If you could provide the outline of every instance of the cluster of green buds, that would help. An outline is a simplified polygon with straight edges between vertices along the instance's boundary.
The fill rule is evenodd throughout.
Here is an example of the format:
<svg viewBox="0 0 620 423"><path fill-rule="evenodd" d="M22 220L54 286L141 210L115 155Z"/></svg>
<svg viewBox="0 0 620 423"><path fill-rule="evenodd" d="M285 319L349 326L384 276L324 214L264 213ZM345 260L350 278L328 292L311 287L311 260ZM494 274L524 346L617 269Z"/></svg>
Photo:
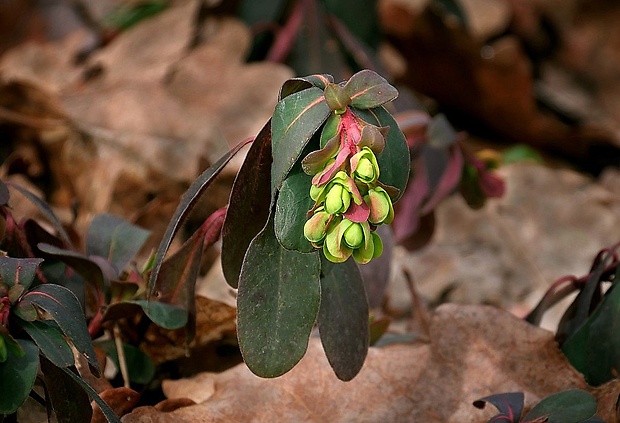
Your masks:
<svg viewBox="0 0 620 423"><path fill-rule="evenodd" d="M332 126L333 135L321 149L310 153L301 161L305 173L313 175L310 196L316 203L308 213L308 219L304 226L304 236L317 248L322 248L326 259L336 263L345 262L351 255L359 263L364 264L381 255L383 250L382 240L375 231L378 225L391 223L394 217L392 199L399 193L396 188L382 184L379 180L380 170L376 155L382 152L389 127L378 127L362 120L348 106L346 95L338 84L329 84L325 90L325 96L328 104L334 113L336 124Z"/></svg>

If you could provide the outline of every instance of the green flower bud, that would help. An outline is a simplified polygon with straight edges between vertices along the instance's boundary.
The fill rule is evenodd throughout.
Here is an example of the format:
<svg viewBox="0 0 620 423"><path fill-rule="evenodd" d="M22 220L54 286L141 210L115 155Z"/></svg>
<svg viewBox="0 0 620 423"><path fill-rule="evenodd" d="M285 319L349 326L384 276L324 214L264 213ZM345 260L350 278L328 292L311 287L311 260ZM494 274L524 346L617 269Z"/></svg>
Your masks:
<svg viewBox="0 0 620 423"><path fill-rule="evenodd" d="M373 254L373 258L377 258L381 256L384 248L383 243L381 238L377 233L373 231L371 234L373 242L374 248Z"/></svg>
<svg viewBox="0 0 620 423"><path fill-rule="evenodd" d="M370 189L364 199L370 210L369 222L375 225L384 224L382 223L388 224L392 222L394 218L394 211L393 204L389 195L382 187L375 187L377 188Z"/></svg>
<svg viewBox="0 0 620 423"><path fill-rule="evenodd" d="M351 158L351 163L352 177L361 182L367 184L373 184L378 178L380 173L378 163L375 155L369 147L365 147Z"/></svg>
<svg viewBox="0 0 620 423"><path fill-rule="evenodd" d="M331 215L324 211L322 208L317 210L311 218L307 220L304 226L304 234L305 238L311 242L316 244L320 244L326 236L327 228L330 222Z"/></svg>
<svg viewBox="0 0 620 423"><path fill-rule="evenodd" d="M330 214L344 213L349 207L351 200L351 194L340 184L335 184L328 189L327 194L325 200L325 211Z"/></svg>
<svg viewBox="0 0 620 423"><path fill-rule="evenodd" d="M353 251L352 249L342 242L344 232L354 223L346 219L343 219L338 222L329 226L323 246L323 251L326 258L330 261L336 263L341 263L347 260L351 255Z"/></svg>
<svg viewBox="0 0 620 423"><path fill-rule="evenodd" d="M363 245L364 238L364 234L360 223L353 223L344 231L343 238L347 246L353 249L356 249Z"/></svg>
<svg viewBox="0 0 620 423"><path fill-rule="evenodd" d="M344 113L347 107L352 101L348 94L345 91L343 87L337 84L333 83L329 83L324 90L324 94L328 107L337 114L341 114Z"/></svg>

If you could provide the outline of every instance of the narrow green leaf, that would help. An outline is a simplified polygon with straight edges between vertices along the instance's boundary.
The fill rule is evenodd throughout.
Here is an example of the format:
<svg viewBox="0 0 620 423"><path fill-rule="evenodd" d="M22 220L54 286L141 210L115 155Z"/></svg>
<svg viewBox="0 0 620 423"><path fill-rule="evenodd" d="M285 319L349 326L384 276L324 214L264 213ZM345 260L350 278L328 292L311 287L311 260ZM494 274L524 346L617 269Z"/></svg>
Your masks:
<svg viewBox="0 0 620 423"><path fill-rule="evenodd" d="M279 188L301 154L309 140L325 121L331 112L325 101L322 89L313 87L290 95L282 100L277 104L272 117L272 130L273 160L271 176L271 187L272 197Z"/></svg>
<svg viewBox="0 0 620 423"><path fill-rule="evenodd" d="M87 393L92 400L95 401L102 411L108 422L113 423L121 423L119 418L115 414L114 412L109 406L97 393L93 388L80 377L67 368L62 368L62 371L66 374L73 380L79 384Z"/></svg>
<svg viewBox="0 0 620 423"><path fill-rule="evenodd" d="M39 258L13 258L5 256L0 256L0 280L10 287L12 287L17 284L22 285L24 289L28 289L33 281L38 267L43 260Z"/></svg>
<svg viewBox="0 0 620 423"><path fill-rule="evenodd" d="M90 224L86 237L86 254L90 256L98 256L106 258L112 265L115 269L118 275L129 263L135 256L151 233L118 217L108 214L95 215Z"/></svg>
<svg viewBox="0 0 620 423"><path fill-rule="evenodd" d="M597 405L595 397L589 393L585 391L577 389L573 389L553 394L543 399L524 417L523 421L532 421L538 418L547 417L546 423L579 423L584 422L594 416L597 410Z"/></svg>
<svg viewBox="0 0 620 423"><path fill-rule="evenodd" d="M267 222L269 215L271 200L270 182L272 157L271 138L271 120L262 129L254 141L235 179L230 196L229 204L222 230L222 245L221 257L223 272L227 282L232 288L237 288L239 277L244 256L251 241L263 228Z"/></svg>
<svg viewBox="0 0 620 423"><path fill-rule="evenodd" d="M154 378L156 369L150 357L138 348L128 344L123 343L123 349L130 380L135 383L142 384L147 384ZM114 340L108 340L97 342L96 345L104 350L112 360L119 369L118 351Z"/></svg>
<svg viewBox="0 0 620 423"><path fill-rule="evenodd" d="M305 237L303 231L307 212L313 207L314 202L310 197L309 193L312 180L312 176L305 173L298 162L283 183L277 199L275 213L275 233L278 240L284 248L301 252L311 252L315 249Z"/></svg>
<svg viewBox="0 0 620 423"><path fill-rule="evenodd" d="M395 99L398 95L397 89L388 83L389 82L373 71L366 69L355 73L345 84L344 89L351 99L351 106L360 109L368 109L375 108Z"/></svg>
<svg viewBox="0 0 620 423"><path fill-rule="evenodd" d="M25 294L20 302L25 306L32 304L46 311L58 325L62 331L73 344L78 351L87 359L92 372L98 377L100 373L99 364L98 364L87 328L81 306L78 300L72 292L66 288L55 284L48 283L39 286Z"/></svg>
<svg viewBox="0 0 620 423"><path fill-rule="evenodd" d="M391 114L384 107L378 107L373 109L363 110L352 109L354 113L366 121L377 126L389 126L390 129L386 138L386 145L382 152L377 155L377 159L381 173L379 180L383 183L397 188L401 191L395 201L399 199L402 195L406 187L409 178L410 168L410 160L409 151L405 138Z"/></svg>
<svg viewBox="0 0 620 423"><path fill-rule="evenodd" d="M174 214L169 223L165 233L155 255L154 265L149 280L147 297L150 298L153 294L160 270L166 254L171 244L174 237L187 216L193 208L203 192L206 190L215 178L223 169L227 164L251 139L249 139L240 143L223 156L212 166L203 172L190 186L183 196Z"/></svg>
<svg viewBox="0 0 620 423"><path fill-rule="evenodd" d="M573 366L584 375L589 384L597 386L606 382L616 377L616 370L620 368L620 338L616 335L620 329L620 290L617 285L613 285L607 292L601 303L585 323L566 340L562 346L563 351Z"/></svg>
<svg viewBox="0 0 620 423"><path fill-rule="evenodd" d="M321 340L330 365L339 379L347 381L356 376L361 369L366 357L369 346L369 308L361 274L354 260L350 259L343 263L332 267L330 271L321 277L321 298L318 319L318 323Z"/></svg>
<svg viewBox="0 0 620 423"><path fill-rule="evenodd" d="M75 360L71 348L65 339L62 332L56 323L52 321L34 321L30 322L22 320L19 325L23 328L37 345L43 355L57 367L67 367L75 364Z"/></svg>
<svg viewBox="0 0 620 423"><path fill-rule="evenodd" d="M279 101L286 97L297 92L313 87L317 87L324 90L327 84L333 82L334 80L332 76L327 74L319 74L303 77L293 78L286 81L282 86L279 95Z"/></svg>
<svg viewBox="0 0 620 423"><path fill-rule="evenodd" d="M188 314L186 310L180 307L173 305L155 301L139 300L129 301L130 303L139 305L150 319L159 326L165 329L178 329L183 327L187 324Z"/></svg>
<svg viewBox="0 0 620 423"><path fill-rule="evenodd" d="M33 387L39 365L39 360L38 349L34 343L28 340L18 339L17 341L24 352L24 355L18 356L9 352L7 359L4 363L0 363L0 405L0 414L10 414L14 412L24 403Z"/></svg>
<svg viewBox="0 0 620 423"><path fill-rule="evenodd" d="M275 377L286 373L302 358L306 351L311 331L315 321L319 305L319 276L320 262L318 253L304 254L284 249L275 237L272 219L269 224L252 242L246 256L241 272L238 295L238 334L239 344L244 360L251 371L262 377Z"/></svg>
<svg viewBox="0 0 620 423"><path fill-rule="evenodd" d="M87 422L91 421L92 415L92 409L88 395L82 387L65 373L64 368L68 371L75 371L75 366L70 369L65 366L58 367L48 360L42 357L41 364L41 368L49 397L52 407L55 411L58 423L64 423Z"/></svg>

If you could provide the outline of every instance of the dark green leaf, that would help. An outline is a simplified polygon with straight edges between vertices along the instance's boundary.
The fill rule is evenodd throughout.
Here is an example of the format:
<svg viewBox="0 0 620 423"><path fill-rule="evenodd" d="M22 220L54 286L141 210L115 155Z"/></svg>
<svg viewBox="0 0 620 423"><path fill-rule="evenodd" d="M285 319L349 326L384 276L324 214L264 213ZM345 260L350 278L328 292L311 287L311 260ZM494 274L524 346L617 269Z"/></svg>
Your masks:
<svg viewBox="0 0 620 423"><path fill-rule="evenodd" d="M206 190L215 178L223 169L226 165L250 140L245 140L236 146L223 156L212 166L206 170L195 180L182 197L181 201L169 223L155 256L154 265L149 279L148 288L148 297L151 297L154 291L160 270L166 254L171 244L174 237L187 216L193 208L203 192Z"/></svg>
<svg viewBox="0 0 620 423"><path fill-rule="evenodd" d="M38 267L43 260L39 258L13 258L5 256L0 256L0 280L10 287L14 286L16 284L22 285L27 290L33 281Z"/></svg>
<svg viewBox="0 0 620 423"><path fill-rule="evenodd" d="M130 380L135 383L142 384L147 384L153 379L156 369L150 357L138 348L128 344L123 343L123 347L125 358ZM112 340L97 342L96 345L104 350L108 356L112 359L118 369L119 367L118 352L114 341Z"/></svg>
<svg viewBox="0 0 620 423"><path fill-rule="evenodd" d="M39 360L38 349L34 343L28 340L19 339L17 341L24 352L24 355L18 356L9 352L7 359L4 363L0 363L0 393L0 414L10 414L17 410L25 401L33 387L35 380L39 364Z"/></svg>
<svg viewBox="0 0 620 423"><path fill-rule="evenodd" d="M67 367L75 364L73 353L70 346L66 341L62 332L58 326L52 321L34 321L30 322L21 320L20 325L28 334L37 345L43 355L57 367Z"/></svg>
<svg viewBox="0 0 620 423"><path fill-rule="evenodd" d="M530 421L542 417L548 417L547 423L582 423L594 416L597 410L597 405L596 400L593 395L585 391L577 389L573 389L556 393L549 396L540 401L524 418L525 421Z"/></svg>
<svg viewBox="0 0 620 423"><path fill-rule="evenodd" d="M277 199L275 213L275 233L278 240L284 248L301 252L310 252L315 249L305 237L303 231L304 225L307 219L306 215L315 203L310 197L309 193L312 180L312 176L306 174L298 163L284 181Z"/></svg>
<svg viewBox="0 0 620 423"><path fill-rule="evenodd" d="M31 304L48 312L51 317L58 325L63 332L76 348L88 361L91 370L97 376L99 376L100 370L86 325L83 313L79 302L73 293L69 290L59 285L49 283L41 285L25 294L19 304L26 306Z"/></svg>
<svg viewBox="0 0 620 423"><path fill-rule="evenodd" d="M305 354L310 334L315 321L319 305L319 276L320 262L318 253L304 254L284 249L277 240L273 231L273 219L252 242L246 256L241 272L238 295L238 334L239 344L244 360L252 372L263 377L276 377L289 371Z"/></svg>
<svg viewBox="0 0 620 423"><path fill-rule="evenodd" d="M444 114L437 114L431 121L428 127L427 132L428 144L434 149L444 149L453 145L457 140L458 135L456 131Z"/></svg>
<svg viewBox="0 0 620 423"><path fill-rule="evenodd" d="M63 366L59 368L49 361L44 358L41 361L41 369L43 373L48 395L52 407L55 411L58 423L90 422L92 415L92 410L88 394L84 390L75 380L67 375L62 369L69 371L75 371L75 368L70 369Z"/></svg>
<svg viewBox="0 0 620 423"><path fill-rule="evenodd" d="M272 196L277 191L299 157L310 139L328 117L331 112L325 101L322 89L313 87L290 95L282 100L277 104L272 117L272 134L273 160L271 176L271 188Z"/></svg>
<svg viewBox="0 0 620 423"><path fill-rule="evenodd" d="M280 100L294 93L313 87L317 87L324 90L327 84L333 81L333 76L326 74L320 75L312 75L304 77L293 78L288 80L282 85L279 96L279 100Z"/></svg>
<svg viewBox="0 0 620 423"><path fill-rule="evenodd" d="M180 307L173 305L155 301L139 300L135 300L128 303L139 305L150 319L159 326L165 329L178 329L183 327L186 325L188 318L188 314L186 310Z"/></svg>
<svg viewBox="0 0 620 423"><path fill-rule="evenodd" d="M98 256L106 258L108 262L112 264L118 275L138 252L151 233L120 218L109 214L101 214L95 216L90 223L86 238L86 254L90 256Z"/></svg>
<svg viewBox="0 0 620 423"><path fill-rule="evenodd" d="M119 419L112 410L109 406L97 393L93 388L80 377L67 368L62 368L63 372L68 375L71 379L80 385L87 393L92 400L95 401L102 411L108 422L115 423L121 423Z"/></svg>
<svg viewBox="0 0 620 423"><path fill-rule="evenodd" d="M321 340L329 362L338 378L345 381L350 380L358 374L365 360L369 345L369 310L361 274L354 260L350 259L343 263L332 267L331 271L321 277L321 296L318 322Z"/></svg>
<svg viewBox="0 0 620 423"><path fill-rule="evenodd" d="M361 110L353 109L354 113L369 123L378 126L389 126L390 130L386 138L386 145L383 151L377 155L378 164L381 172L379 180L383 183L397 188L401 191L395 201L403 194L405 188L409 178L410 168L410 158L406 140L393 117L382 106L377 108L366 110Z"/></svg>
<svg viewBox="0 0 620 423"><path fill-rule="evenodd" d="M221 260L224 275L229 285L235 289L238 285L239 276L244 256L251 241L263 228L267 222L269 216L271 200L270 182L272 157L271 140L271 122L269 121L262 129L254 141L236 177L231 191L228 209L222 230Z"/></svg>
<svg viewBox="0 0 620 423"><path fill-rule="evenodd" d="M596 386L602 384L616 377L616 370L620 368L620 339L617 335L620 328L620 290L617 285L613 285L607 292L602 302L584 324L567 339L562 346L563 351L573 366L579 371L583 373L589 384Z"/></svg>
<svg viewBox="0 0 620 423"><path fill-rule="evenodd" d="M382 35L378 19L377 4L376 0L323 0L326 8L330 15L335 15L346 27L354 37L373 50L377 48L382 39Z"/></svg>
<svg viewBox="0 0 620 423"><path fill-rule="evenodd" d="M398 91L382 77L373 71L366 69L353 75L344 86L345 91L351 99L351 106L360 109L368 109L375 108L395 99L398 95Z"/></svg>
<svg viewBox="0 0 620 423"><path fill-rule="evenodd" d="M47 203L26 189L17 184L8 181L7 185L17 190L36 206L48 220L56 230L66 246L71 246L72 244L69 237L62 224L58 218Z"/></svg>
<svg viewBox="0 0 620 423"><path fill-rule="evenodd" d="M38 248L44 253L51 255L71 267L86 280L92 283L96 286L102 289L107 285L107 281L116 277L111 267L101 262L97 263L90 258L82 254L69 250L59 248L49 244L39 243Z"/></svg>

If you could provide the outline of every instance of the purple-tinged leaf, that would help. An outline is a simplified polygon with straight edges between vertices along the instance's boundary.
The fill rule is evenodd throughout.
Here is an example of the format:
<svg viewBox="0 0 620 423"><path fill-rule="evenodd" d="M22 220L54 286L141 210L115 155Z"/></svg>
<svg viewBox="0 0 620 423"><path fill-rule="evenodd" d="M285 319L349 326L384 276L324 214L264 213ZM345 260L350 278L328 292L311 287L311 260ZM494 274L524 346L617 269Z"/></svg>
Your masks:
<svg viewBox="0 0 620 423"><path fill-rule="evenodd" d="M26 307L33 305L47 312L58 325L65 335L73 344L78 351L87 359L92 372L99 377L100 370L86 325L80 303L73 293L69 290L59 285L48 283L39 286L25 294L19 303L19 306Z"/></svg>
<svg viewBox="0 0 620 423"><path fill-rule="evenodd" d="M43 259L37 258L15 258L4 256L0 256L0 280L10 287L17 285L22 285L25 290L29 288L35 277L38 267L43 261Z"/></svg>
<svg viewBox="0 0 620 423"><path fill-rule="evenodd" d="M474 402L473 405L482 410L488 402L496 407L501 412L486 423L498 423L502 422L509 423L518 423L522 414L524 405L524 394L521 392L512 392L493 395L482 398Z"/></svg>
<svg viewBox="0 0 620 423"><path fill-rule="evenodd" d="M353 75L347 82L344 87L345 91L351 99L351 106L360 109L368 109L375 108L395 99L398 95L397 89L388 83L389 82L375 72L367 69L365 69Z"/></svg>
<svg viewBox="0 0 620 423"><path fill-rule="evenodd" d="M361 274L355 261L350 258L346 262L331 267L321 278L321 297L318 318L318 323L321 340L329 362L337 377L345 382L354 378L360 371L367 355L369 344L369 310Z"/></svg>
<svg viewBox="0 0 620 423"><path fill-rule="evenodd" d="M270 183L272 158L271 139L271 125L270 120L262 129L254 141L235 179L230 195L229 204L222 230L222 238L221 257L223 273L228 284L233 288L237 287L243 259L251 241L263 228L267 222L270 212L271 196Z"/></svg>
<svg viewBox="0 0 620 423"><path fill-rule="evenodd" d="M453 191L458 185L461 178L464 161L463 156L460 149L452 147L449 150L450 157L447 165L442 174L438 184L434 189L431 196L426 200L424 205L421 210L421 214L427 214L434 210L441 201L453 192Z"/></svg>
<svg viewBox="0 0 620 423"><path fill-rule="evenodd" d="M292 78L286 81L281 87L279 95L279 101L290 95L308 88L317 87L324 90L328 83L334 83L333 76L326 74L319 74L303 77Z"/></svg>
<svg viewBox="0 0 620 423"><path fill-rule="evenodd" d="M361 223L367 221L370 215L370 209L368 205L364 202L359 205L353 201L347 211L343 215L344 217L353 222Z"/></svg>
<svg viewBox="0 0 620 423"><path fill-rule="evenodd" d="M50 363L44 356L41 360L41 370L43 374L47 394L52 407L55 411L58 423L89 422L92 417L92 409L88 395L80 384L66 374L65 371L75 371L75 368L69 368L66 366L58 366L54 363Z"/></svg>
<svg viewBox="0 0 620 423"><path fill-rule="evenodd" d="M317 87L313 87L290 95L282 100L277 104L272 117L272 154L273 160L271 174L271 192L273 197L276 191L280 189L282 183L303 151L306 145L314 134L327 119L331 112L325 101L322 90Z"/></svg>
<svg viewBox="0 0 620 423"><path fill-rule="evenodd" d="M86 254L89 256L97 256L105 258L116 270L117 276L124 269L135 256L149 236L150 232L132 224L118 217L108 214L101 214L93 217L86 236Z"/></svg>
<svg viewBox="0 0 620 423"><path fill-rule="evenodd" d="M38 247L40 251L57 259L68 265L81 275L84 279L94 284L98 289L103 290L108 284L110 280L116 278L116 273L109 263L103 260L95 261L93 257L88 257L80 253L60 248L44 243L39 243Z"/></svg>
<svg viewBox="0 0 620 423"><path fill-rule="evenodd" d="M408 185L400 201L395 206L395 217L392 226L394 231L395 243L402 243L413 236L417 231L419 227L419 218L420 210L424 200L429 192L429 185L423 158L418 158L414 164L415 174L412 181Z"/></svg>
<svg viewBox="0 0 620 423"><path fill-rule="evenodd" d="M10 182L6 182L7 185L17 190L36 206L52 225L68 248L72 246L72 244L69 237L62 224L58 218L47 203L26 189L17 184Z"/></svg>
<svg viewBox="0 0 620 423"><path fill-rule="evenodd" d="M149 279L148 286L147 298L151 297L155 289L155 285L163 262L166 254L170 246L182 223L193 208L203 192L206 190L215 178L235 155L247 144L253 140L248 138L240 143L223 156L212 166L206 170L195 180L184 194L168 226L156 253L153 268Z"/></svg>
<svg viewBox="0 0 620 423"><path fill-rule="evenodd" d="M121 423L119 418L115 414L113 410L110 407L98 394L88 383L79 376L74 373L71 369L67 368L60 369L67 375L83 389L88 395L100 408L107 420L111 423Z"/></svg>

